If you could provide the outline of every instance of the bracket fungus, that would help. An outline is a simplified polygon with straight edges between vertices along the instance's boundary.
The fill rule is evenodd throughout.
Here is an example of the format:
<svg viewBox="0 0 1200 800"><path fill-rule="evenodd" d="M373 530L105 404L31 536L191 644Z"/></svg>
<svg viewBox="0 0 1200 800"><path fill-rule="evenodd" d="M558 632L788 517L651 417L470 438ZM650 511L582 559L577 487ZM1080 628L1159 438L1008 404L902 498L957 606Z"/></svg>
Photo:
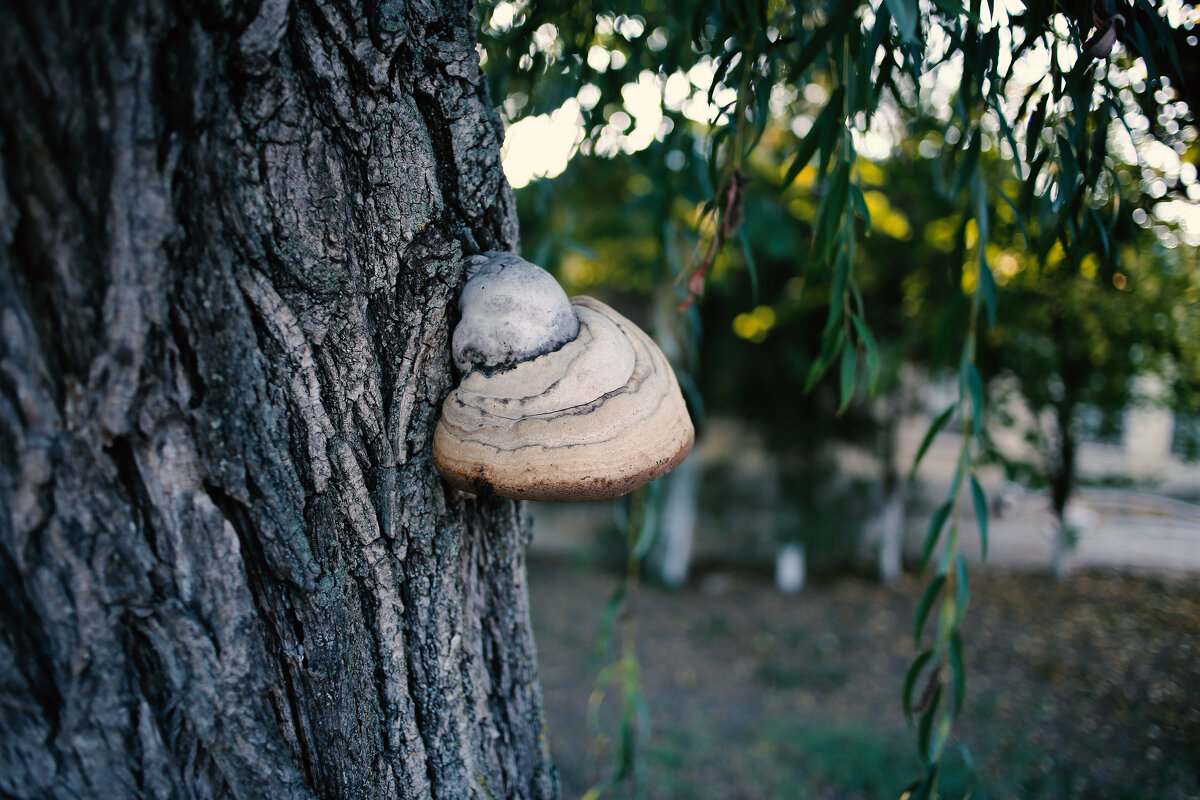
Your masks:
<svg viewBox="0 0 1200 800"><path fill-rule="evenodd" d="M642 330L602 302L582 296L569 299L551 274L511 253L491 252L469 258L465 264L467 279L460 301L461 319L452 336L452 354L463 379L446 400L434 434L433 453L438 470L449 484L465 491L518 499L578 501L618 497L669 472L686 457L694 441L694 430L674 374L662 352Z"/></svg>

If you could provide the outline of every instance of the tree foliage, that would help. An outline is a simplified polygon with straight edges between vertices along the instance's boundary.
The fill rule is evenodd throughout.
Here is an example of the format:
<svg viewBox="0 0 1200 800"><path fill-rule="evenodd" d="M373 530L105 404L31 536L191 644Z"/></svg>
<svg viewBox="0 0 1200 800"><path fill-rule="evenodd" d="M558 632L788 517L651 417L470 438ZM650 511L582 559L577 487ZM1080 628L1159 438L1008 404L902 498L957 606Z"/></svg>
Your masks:
<svg viewBox="0 0 1200 800"><path fill-rule="evenodd" d="M938 767L966 689L959 626L969 598L969 575L958 545L960 519L972 515L986 537L987 501L975 471L988 454L985 375L1014 372L1036 408L1043 387L1079 386L1075 401L1115 403L1125 400L1141 352L1173 355L1190 370L1196 345L1194 259L1165 251L1200 234L1166 224L1160 200L1198 196L1190 105L1198 84L1193 7L1149 2L1054 3L1032 0L1017 12L979 0L836 2L701 0L685 7L652 1L634 8L605 2L555 1L533 4L502 2L482 5L484 64L509 121L564 108L580 116L582 158L572 180L532 187L520 198L535 241L577 244L563 263L566 279L625 272L630 288L673 280L694 334L712 311L698 312L693 301L707 292L742 303L740 339L767 345L782 373L801 365L800 384L782 395L794 411L825 374L833 371L834 414L847 411L854 398L877 390L890 365L912 356L956 370L958 392L925 439L956 418L964 431L953 485L928 525L921 561L935 567L913 624L920 651L906 679L904 706L915 722L927 772L910 787L911 797L936 796ZM655 87L661 116L635 114L641 86ZM594 202L605 186L624 199L619 214ZM651 116L657 127L647 139L640 116Z"/></svg>

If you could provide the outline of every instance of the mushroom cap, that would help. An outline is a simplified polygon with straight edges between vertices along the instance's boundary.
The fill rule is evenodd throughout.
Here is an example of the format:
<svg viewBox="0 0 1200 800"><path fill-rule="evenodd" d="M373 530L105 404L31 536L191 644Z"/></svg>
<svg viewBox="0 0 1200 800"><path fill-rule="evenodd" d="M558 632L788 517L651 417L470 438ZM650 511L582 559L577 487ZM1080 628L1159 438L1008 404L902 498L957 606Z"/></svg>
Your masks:
<svg viewBox="0 0 1200 800"><path fill-rule="evenodd" d="M467 278L459 303L462 317L453 334L452 349L455 362L461 373L467 375L477 370L492 373L558 349L578 336L579 324L566 293L550 273L512 253L494 251L470 257L464 265Z"/></svg>
<svg viewBox="0 0 1200 800"><path fill-rule="evenodd" d="M556 349L499 370L471 369L444 403L433 441L434 461L446 482L468 492L520 499L574 501L619 497L665 474L679 464L691 450L695 434L673 371L658 346L638 327L606 305L590 297L575 297L570 300L579 324L579 334Z"/></svg>

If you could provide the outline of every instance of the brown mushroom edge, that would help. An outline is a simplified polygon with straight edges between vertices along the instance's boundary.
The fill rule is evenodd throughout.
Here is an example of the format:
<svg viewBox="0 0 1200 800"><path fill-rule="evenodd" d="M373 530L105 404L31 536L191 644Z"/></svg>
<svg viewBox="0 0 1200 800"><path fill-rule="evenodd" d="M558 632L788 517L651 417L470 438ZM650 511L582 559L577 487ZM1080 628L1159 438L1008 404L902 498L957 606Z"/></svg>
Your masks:
<svg viewBox="0 0 1200 800"><path fill-rule="evenodd" d="M689 455L694 443L694 432L690 431L681 448L669 457L658 459L646 468L628 474L596 476L588 475L573 476L560 474L554 478L544 475L528 475L525 480L503 480L486 464L456 464L452 466L439 461L438 468L443 479L456 489L482 497L496 496L505 498L540 501L579 502L611 499L623 496L663 476L679 465Z"/></svg>

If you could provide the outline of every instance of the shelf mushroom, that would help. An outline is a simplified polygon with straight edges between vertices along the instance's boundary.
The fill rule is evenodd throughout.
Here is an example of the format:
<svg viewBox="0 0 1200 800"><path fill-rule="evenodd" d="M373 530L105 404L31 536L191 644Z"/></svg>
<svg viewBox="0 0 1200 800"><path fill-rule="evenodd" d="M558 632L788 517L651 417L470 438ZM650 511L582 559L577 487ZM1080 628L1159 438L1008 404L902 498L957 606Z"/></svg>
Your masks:
<svg viewBox="0 0 1200 800"><path fill-rule="evenodd" d="M438 470L451 486L477 494L536 500L581 501L618 497L669 472L689 454L695 433L671 367L655 343L633 323L596 299L581 296L569 299L551 274L511 253L491 252L469 258L465 264L467 279L460 302L462 317L452 336L452 354L463 379L447 398L434 434L433 453Z"/></svg>

